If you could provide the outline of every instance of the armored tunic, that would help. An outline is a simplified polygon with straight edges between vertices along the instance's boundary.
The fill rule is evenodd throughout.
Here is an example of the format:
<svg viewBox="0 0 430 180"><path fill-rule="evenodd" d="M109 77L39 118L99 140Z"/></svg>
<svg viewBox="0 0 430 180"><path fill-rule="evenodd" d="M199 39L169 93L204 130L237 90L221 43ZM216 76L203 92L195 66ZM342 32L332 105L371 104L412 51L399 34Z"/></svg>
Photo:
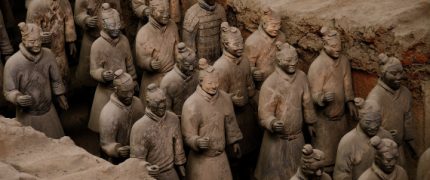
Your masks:
<svg viewBox="0 0 430 180"><path fill-rule="evenodd" d="M394 171L392 173L388 174L387 174L384 172L377 166L373 163L371 167L366 170L358 179L359 180L407 180L409 179L407 174L405 170L400 166L399 165L395 165Z"/></svg>
<svg viewBox="0 0 430 180"><path fill-rule="evenodd" d="M317 107L316 109L320 119L322 119L315 124L316 136L313 142L315 148L319 149L326 153L326 165L333 165L336 157L336 149L339 142L342 137L348 130L348 126L345 114L345 103L354 99L354 95L352 85L351 71L349 61L342 56L335 60L328 56L323 49L320 54L311 65L308 72L308 77L310 85L312 98ZM329 103L324 103L323 98L326 92L334 92L334 101Z"/></svg>
<svg viewBox="0 0 430 180"><path fill-rule="evenodd" d="M100 115L100 144L103 151L110 157L114 158L118 158L119 156L116 150L121 146L125 146L130 144L130 135L131 129L134 123L144 115L144 109L142 104L139 98L133 96L132 104L128 106L123 104L114 93L110 96L110 100L103 108Z"/></svg>
<svg viewBox="0 0 430 180"><path fill-rule="evenodd" d="M258 70L263 73L263 78L264 80L273 72L275 68L275 64L276 42L286 42L284 33L280 32L277 37L273 38L268 35L264 30L261 24L258 29L255 31L246 39L245 44L244 54L248 59L250 63L251 69L252 72ZM259 90L264 81L260 82L255 82Z"/></svg>
<svg viewBox="0 0 430 180"><path fill-rule="evenodd" d="M374 160L375 154L375 149L369 143L370 139L361 128L358 124L357 127L346 134L341 140L338 147L336 161L334 169L333 179L340 180L357 180L362 173L371 166ZM390 133L381 127L376 135L379 136L382 140L382 138L386 138L393 139Z"/></svg>
<svg viewBox="0 0 430 180"><path fill-rule="evenodd" d="M189 155L186 169L187 179L192 180L199 180L203 179L208 180L231 180L232 177L229 165L225 151L225 146L233 144L242 139L242 134L237 124L233 107L230 96L221 90L214 96L208 95L199 85L196 91L185 101L182 113L181 127L185 142L191 150ZM206 150L200 150L197 145L196 140L200 137L209 137L209 148Z"/></svg>
<svg viewBox="0 0 430 180"><path fill-rule="evenodd" d="M199 2L195 4L187 10L185 14L184 21L182 39L186 44L187 46L191 48L195 51L198 58L206 58L209 62L209 64L213 64L221 55L222 51L220 36L220 26L222 22L226 22L226 16L224 8L220 4L216 3L212 6L205 3L204 0L199 0Z"/></svg>
<svg viewBox="0 0 430 180"><path fill-rule="evenodd" d="M171 21L165 26L162 26L151 17L149 22L139 30L136 40L136 51L137 65L144 70L141 83L140 94L140 99L145 102L145 91L147 86L152 83L159 85L161 80L167 72L173 69L175 62L174 58L175 54L175 47L178 42L179 44L179 37L177 29L176 24ZM156 59L161 62L161 67L157 70L153 70L151 66L151 59Z"/></svg>
<svg viewBox="0 0 430 180"><path fill-rule="evenodd" d="M265 130L255 175L258 180L267 180L271 179L275 180L288 179L292 177L295 173L300 164L300 159L302 154L301 150L305 143L302 131L302 126L303 122L310 124L316 123L316 115L314 110L306 74L298 69L294 75L287 75L280 67L275 67L275 71L270 75L262 85L259 100L259 115L260 123ZM280 134L272 132L272 124L277 120L284 122L284 132Z"/></svg>
<svg viewBox="0 0 430 180"><path fill-rule="evenodd" d="M153 113L147 108L144 116L134 124L131 133L131 153L130 157L134 158L138 158L148 162L152 165L157 165L160 169L160 176L156 179L165 180L179 180L177 173L171 173L174 172L174 165L184 165L186 161L185 152L184 154L182 136L180 128L180 122L176 115L170 111L166 111L166 113L163 117L159 117Z"/></svg>
<svg viewBox="0 0 430 180"><path fill-rule="evenodd" d="M26 19L27 23L33 23L41 27L43 32L48 32L52 33L50 47L51 51L55 54L56 58L63 80L68 80L69 76L69 70L67 58L65 50L65 43L75 42L76 38L75 27L73 15L70 3L66 0L60 0L58 8L54 10L50 7L53 0L33 0L29 5Z"/></svg>
<svg viewBox="0 0 430 180"><path fill-rule="evenodd" d="M121 7L120 0L76 0L75 5L75 20L76 24L84 30L79 59L79 63L77 67L75 77L76 75L77 82L82 83L82 85L94 87L97 83L90 75L90 54L92 45L95 40L100 37L100 31L102 30L101 17L101 11L103 3L109 3L111 7L117 10L121 15ZM88 27L86 23L86 19L93 16L98 16L99 23L97 27L95 28Z"/></svg>
<svg viewBox="0 0 430 180"><path fill-rule="evenodd" d="M91 110L89 122L88 127L95 132L99 132L99 121L100 113L102 109L109 100L111 95L114 91L112 81L106 82L103 78L102 73L107 70L110 70L114 72L119 69L121 69L130 74L134 81L136 81L136 76L135 69L132 58L131 51L129 46L129 42L125 36L121 34L117 39L111 39L109 35L102 31L101 33L101 37L96 40L92 45L91 56L90 73L93 78L98 82L99 82L94 96L93 103Z"/></svg>
<svg viewBox="0 0 430 180"><path fill-rule="evenodd" d="M54 138L59 138L65 136L58 116L52 102L52 94L59 96L65 94L65 88L55 60L55 55L48 49L44 48L43 47L39 55L34 55L30 52L20 43L20 51L16 52L5 64L4 79L4 87L3 91L5 96L8 101L16 105L16 119L24 125L33 127L35 129L44 133L49 137ZM31 95L33 102L32 106L27 107L22 107L18 105L16 100L19 95Z"/></svg>
<svg viewBox="0 0 430 180"><path fill-rule="evenodd" d="M192 76L187 76L181 72L179 68L175 65L174 69L169 72L165 75L161 81L160 86L166 94L166 99L167 109L173 111L176 115L180 116L182 112L182 108L185 101L189 96L194 93L198 85L198 78L196 74L190 75Z"/></svg>
<svg viewBox="0 0 430 180"><path fill-rule="evenodd" d="M411 108L412 106L412 98L411 93L406 87L402 86L398 90L394 90L384 83L383 81L379 80L376 86L372 90L369 94L367 98L373 100L378 103L381 108L382 118L382 122L381 127L389 131L393 130L397 131L397 135L394 136L396 142L399 146L400 152L400 164L404 165L405 158L404 149L402 145L403 143L414 139L413 135L414 129L415 131Z"/></svg>

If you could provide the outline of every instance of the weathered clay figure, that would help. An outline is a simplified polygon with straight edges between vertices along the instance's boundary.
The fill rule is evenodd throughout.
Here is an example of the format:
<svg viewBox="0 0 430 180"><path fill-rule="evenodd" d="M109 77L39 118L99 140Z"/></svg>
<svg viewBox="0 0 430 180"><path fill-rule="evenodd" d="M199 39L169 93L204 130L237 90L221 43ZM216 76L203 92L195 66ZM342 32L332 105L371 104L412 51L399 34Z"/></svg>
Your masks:
<svg viewBox="0 0 430 180"><path fill-rule="evenodd" d="M66 48L65 46L67 42L70 55L75 55L76 51L75 40L76 40L75 25L71 6L68 0L32 0L28 7L26 19L27 23L33 23L38 25L42 28L43 34L42 39L42 43L49 44L51 51L55 54L57 63L59 67L64 82L68 82L69 78L69 72L68 61L66 53Z"/></svg>
<svg viewBox="0 0 430 180"><path fill-rule="evenodd" d="M84 30L79 59L79 63L76 72L75 77L80 84L86 86L95 87L98 83L90 76L90 54L92 45L95 40L100 37L100 32L103 28L101 17L102 5L104 3L109 3L111 7L115 9L119 12L121 12L121 8L120 0L75 0L75 20L76 24Z"/></svg>
<svg viewBox="0 0 430 180"><path fill-rule="evenodd" d="M13 53L13 49L11 44L9 40L8 33L7 35L5 24L4 24L2 12L0 10L0 90L3 90L3 61L6 62ZM3 94L1 94L0 97L0 107L2 107L6 104L5 101Z"/></svg>
<svg viewBox="0 0 430 180"><path fill-rule="evenodd" d="M259 106L258 110L260 123L265 130L256 171L254 176L259 180L267 180L271 179L275 180L288 179L292 177L296 172L300 164L301 151L305 143L304 136L302 132L303 123L307 123L311 127L317 120L306 75L305 73L295 68L299 59L295 48L286 43L277 42L276 63L275 71L266 79L261 88L259 99Z"/></svg>
<svg viewBox="0 0 430 180"><path fill-rule="evenodd" d="M20 45L20 51L16 52L5 64L3 92L7 100L16 105L16 119L24 125L33 127L33 128L46 134L48 137L57 138L64 136L63 130L55 108L52 102L52 96L53 94L62 109L68 109L67 99L64 95L65 89L58 67L55 60L55 55L48 49L41 47L41 35L42 31L38 25L29 23L20 23L19 26L22 36L22 42Z"/></svg>
<svg viewBox="0 0 430 180"><path fill-rule="evenodd" d="M145 91L147 86L152 83L159 85L161 80L167 72L173 69L175 62L175 48L177 43L179 43L179 37L176 24L169 19L169 0L150 0L149 5L151 12L149 20L149 23L145 24L139 31L136 38L136 51L137 65L144 70L142 78L140 92L140 99L145 100Z"/></svg>
<svg viewBox="0 0 430 180"><path fill-rule="evenodd" d="M114 78L114 72L119 69L121 69L132 77L136 87L138 87L136 80L136 75L128 39L120 32L120 17L118 12L109 6L111 5L105 2L102 7L101 16L100 16L103 23L103 29L100 34L102 35L92 44L91 53L90 74L98 83L98 85L94 97L89 122L88 127L95 132L99 132L99 119L101 110L109 100L111 95L114 91L112 81Z"/></svg>
<svg viewBox="0 0 430 180"><path fill-rule="evenodd" d="M180 121L176 115L171 111L167 111L166 100L166 96L165 92L154 84L150 84L147 89L146 102L147 106L145 110L145 115L140 119L133 126L131 133L131 138L130 142L131 146L131 157L144 160L153 165L157 165L159 168L159 174L156 176L158 180L179 180L178 174L175 170L175 166L178 167L179 173L183 178L185 175L185 170L184 166L186 159L184 151L181 131L180 126Z"/></svg>
<svg viewBox="0 0 430 180"><path fill-rule="evenodd" d="M184 19L182 35L182 40L190 47L195 50L198 58L205 58L212 64L221 56L222 52L222 47L220 41L220 24L227 21L225 12L224 8L213 0L200 0L186 11Z"/></svg>
<svg viewBox="0 0 430 180"><path fill-rule="evenodd" d="M375 150L369 143L370 138L374 136L378 136L382 138L388 138L392 139L392 134L381 127L381 113L379 105L375 102L371 100L364 101L362 98L355 98L356 105L359 107L359 123L356 128L352 130L342 137L337 150L337 154L333 177L333 179L340 180L355 180L368 168L372 165L375 154Z"/></svg>
<svg viewBox="0 0 430 180"><path fill-rule="evenodd" d="M160 84L160 88L164 90L166 94L166 99L167 109L174 112L176 115L180 116L182 112L182 108L185 101L195 91L198 84L198 77L194 71L196 63L196 56L193 50L185 46L182 42L177 45L176 58L176 64L174 68L163 77Z"/></svg>
<svg viewBox="0 0 430 180"><path fill-rule="evenodd" d="M339 142L342 137L348 130L348 126L346 116L345 117L346 108L348 108L351 115L356 119L357 112L353 102L354 96L352 85L351 72L351 68L348 60L340 56L341 48L341 43L340 34L335 30L324 27L320 30L323 35L324 47L319 56L314 60L309 69L308 73L308 77L311 89L312 98L316 107L320 120L315 124L316 136L313 141L315 148L319 149L326 154L326 158L325 162L326 166L325 171L332 172L336 156L336 149Z"/></svg>
<svg viewBox="0 0 430 180"><path fill-rule="evenodd" d="M263 82L275 69L275 62L276 42L286 42L284 33L280 31L281 25L281 17L277 13L272 11L269 7L263 10L263 15L259 26L257 30L252 33L245 41L245 46L244 55L249 59L251 67L251 71L253 74L253 80L259 90Z"/></svg>
<svg viewBox="0 0 430 180"><path fill-rule="evenodd" d="M149 6L149 2L152 0L131 0L134 13L140 18L148 18L150 15L151 11ZM179 26L182 18L181 11L180 0L169 0L170 17L169 18Z"/></svg>
<svg viewBox="0 0 430 180"><path fill-rule="evenodd" d="M207 66L206 69L200 70L199 75L199 85L194 93L185 101L182 112L181 127L186 145L190 148L190 152L186 169L188 180L232 180L232 176L225 150L226 146L231 146L236 157L241 156L240 148L238 141L242 139L242 134L237 124L232 101L231 96L223 91L218 89L219 83L219 79L217 74L212 66Z"/></svg>
<svg viewBox="0 0 430 180"><path fill-rule="evenodd" d="M377 136L375 136L370 139L370 143L376 150L373 164L357 179L360 180L409 180L408 176L405 170L401 166L397 165L397 163L399 156L399 149L397 145L393 140L389 139L382 139Z"/></svg>
<svg viewBox="0 0 430 180"><path fill-rule="evenodd" d="M421 156L419 160L417 170L417 174L416 179L419 180L426 180L430 179L430 148L428 148Z"/></svg>
<svg viewBox="0 0 430 180"><path fill-rule="evenodd" d="M381 62L380 69L380 77L376 85L369 94L367 98L373 100L378 103L381 108L382 118L382 127L387 130L396 132L398 134L394 138L399 147L400 155L399 161L401 165L405 165L405 146L415 148L414 135L415 128L412 113L412 96L410 91L406 87L401 85L400 82L403 77L403 70L401 62L396 57L389 57L384 54L380 54L379 57ZM412 149L413 156L417 156L415 149Z"/></svg>
<svg viewBox="0 0 430 180"><path fill-rule="evenodd" d="M324 167L323 161L325 157L325 153L317 149L313 149L313 147L309 144L303 146L301 160L301 166L298 168L296 174L289 180L330 180L332 179L329 175L325 173L323 169Z"/></svg>
<svg viewBox="0 0 430 180"><path fill-rule="evenodd" d="M144 108L141 101L138 97L133 96L135 89L135 84L132 77L121 69L114 72L115 77L114 78L113 83L115 91L110 97L109 101L103 108L100 115L100 142L101 148L106 155L109 161L116 164L124 160L129 157L130 149L129 142L131 129L134 123L144 115Z"/></svg>

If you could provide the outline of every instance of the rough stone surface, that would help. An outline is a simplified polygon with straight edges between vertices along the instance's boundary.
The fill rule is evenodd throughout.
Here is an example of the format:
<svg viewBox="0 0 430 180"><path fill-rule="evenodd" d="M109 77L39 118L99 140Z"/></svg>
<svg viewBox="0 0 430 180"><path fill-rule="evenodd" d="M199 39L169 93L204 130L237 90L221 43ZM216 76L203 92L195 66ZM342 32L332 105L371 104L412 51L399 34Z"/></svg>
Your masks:
<svg viewBox="0 0 430 180"><path fill-rule="evenodd" d="M148 175L143 163L136 159L130 159L119 165L115 166L100 158L91 155L83 149L76 146L71 139L67 136L57 140L46 137L43 133L36 131L30 127L23 127L15 119L7 119L0 116L0 179L93 179L152 179Z"/></svg>

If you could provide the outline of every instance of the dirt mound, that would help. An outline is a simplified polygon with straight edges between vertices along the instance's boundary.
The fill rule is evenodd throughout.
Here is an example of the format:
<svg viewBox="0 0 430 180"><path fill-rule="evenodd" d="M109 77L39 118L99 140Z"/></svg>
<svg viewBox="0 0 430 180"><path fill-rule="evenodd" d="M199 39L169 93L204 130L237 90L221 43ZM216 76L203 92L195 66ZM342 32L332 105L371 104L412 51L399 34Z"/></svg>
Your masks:
<svg viewBox="0 0 430 180"><path fill-rule="evenodd" d="M13 119L8 119L0 117L0 179L93 179L147 179L151 179L148 174L143 163L136 159L130 159L119 165L114 165L100 158L93 156L80 147L77 147L69 137L64 137L58 140L49 138L42 133L36 131L30 127L23 127Z"/></svg>

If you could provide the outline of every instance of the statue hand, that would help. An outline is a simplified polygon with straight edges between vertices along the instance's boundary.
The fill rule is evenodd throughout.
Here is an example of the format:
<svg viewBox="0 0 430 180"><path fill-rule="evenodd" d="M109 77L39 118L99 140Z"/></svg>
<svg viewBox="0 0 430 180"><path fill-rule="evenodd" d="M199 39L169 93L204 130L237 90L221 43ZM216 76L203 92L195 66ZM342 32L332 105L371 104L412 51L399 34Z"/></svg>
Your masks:
<svg viewBox="0 0 430 180"><path fill-rule="evenodd" d="M201 137L197 139L197 145L199 148L200 149L208 149L209 147L209 139L210 141L209 137Z"/></svg>
<svg viewBox="0 0 430 180"><path fill-rule="evenodd" d="M187 176L186 175L186 171L184 166L182 165L180 166L178 166L179 171L179 175L183 177Z"/></svg>
<svg viewBox="0 0 430 180"><path fill-rule="evenodd" d="M255 81L259 81L259 82L263 81L263 73L259 70L255 70L253 73L253 77Z"/></svg>
<svg viewBox="0 0 430 180"><path fill-rule="evenodd" d="M33 104L33 100L31 96L29 95L20 95L16 97L18 98L17 99L16 101L18 105L24 107L28 107L32 105Z"/></svg>
<svg viewBox="0 0 430 180"><path fill-rule="evenodd" d="M241 107L245 105L246 103L246 101L244 97L243 96L233 95L232 97L232 101L234 105Z"/></svg>
<svg viewBox="0 0 430 180"><path fill-rule="evenodd" d="M233 144L233 151L236 157L237 158L241 158L242 156L241 149L238 143L234 143L236 144Z"/></svg>
<svg viewBox="0 0 430 180"><path fill-rule="evenodd" d="M347 104L349 111L350 114L355 121L358 121L358 111L353 101L349 101Z"/></svg>
<svg viewBox="0 0 430 180"><path fill-rule="evenodd" d="M328 102L333 102L334 100L334 95L336 95L332 92L327 92L324 94L323 101Z"/></svg>
<svg viewBox="0 0 430 180"><path fill-rule="evenodd" d="M272 125L272 130L277 133L280 133L284 131L284 123L282 121L276 120Z"/></svg>
<svg viewBox="0 0 430 180"><path fill-rule="evenodd" d="M65 110L68 110L69 106L67 100L67 98L63 95L61 95L57 97L57 101L58 101L60 107Z"/></svg>
<svg viewBox="0 0 430 180"><path fill-rule="evenodd" d="M149 165L149 163L147 167L148 173L149 175L157 179L157 178L159 174L159 167L156 165Z"/></svg>
<svg viewBox="0 0 430 180"><path fill-rule="evenodd" d="M161 62L157 59L152 59L150 63L151 63L151 68L154 70L159 70L161 67Z"/></svg>
<svg viewBox="0 0 430 180"><path fill-rule="evenodd" d="M102 77L104 81L112 81L114 78L114 74L112 70L105 70L104 72L103 70Z"/></svg>
<svg viewBox="0 0 430 180"><path fill-rule="evenodd" d="M69 47L70 55L74 57L75 57L77 51L76 46L74 42L70 42L72 43L69 43Z"/></svg>
<svg viewBox="0 0 430 180"><path fill-rule="evenodd" d="M94 16L86 18L85 23L88 27L93 28L97 27L98 18L97 16Z"/></svg>
<svg viewBox="0 0 430 180"><path fill-rule="evenodd" d="M121 146L123 147L119 147L117 150L118 153L120 157L124 157L125 158L129 157L130 153L130 146Z"/></svg>

